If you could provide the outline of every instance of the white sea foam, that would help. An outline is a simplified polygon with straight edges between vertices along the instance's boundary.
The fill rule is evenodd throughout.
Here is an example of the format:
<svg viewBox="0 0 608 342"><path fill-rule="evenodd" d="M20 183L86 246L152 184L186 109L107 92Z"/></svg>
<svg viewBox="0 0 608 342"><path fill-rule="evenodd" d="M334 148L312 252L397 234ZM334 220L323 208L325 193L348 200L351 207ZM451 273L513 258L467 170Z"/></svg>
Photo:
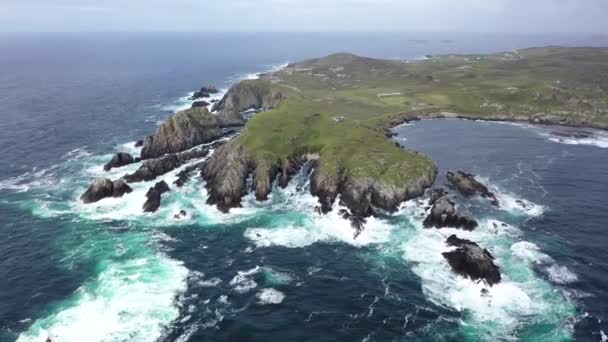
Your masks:
<svg viewBox="0 0 608 342"><path fill-rule="evenodd" d="M229 283L230 287L231 285L235 291L239 293L245 293L257 287L257 282L250 278L250 276L255 274L260 271L260 267L258 266L248 270L242 271L237 272L237 273Z"/></svg>
<svg viewBox="0 0 608 342"><path fill-rule="evenodd" d="M258 299L260 304L264 305L271 304L279 304L284 300L285 296L285 294L280 291L277 290L272 288L266 288L255 294Z"/></svg>
<svg viewBox="0 0 608 342"><path fill-rule="evenodd" d="M532 242L524 241L520 241L515 243L511 246L511 250L515 256L519 258L524 261L531 263L541 264L545 263L552 262L552 259L547 255L541 252L538 246Z"/></svg>
<svg viewBox="0 0 608 342"><path fill-rule="evenodd" d="M65 302L57 311L35 322L30 329L19 336L18 341L45 341L48 335L55 341L121 341L125 340L148 341L159 339L163 331L163 327L178 317L179 313L174 301L176 294L185 290L188 271L181 263L160 255L147 258L114 263L109 264L96 278L79 288L70 300Z"/></svg>
<svg viewBox="0 0 608 342"><path fill-rule="evenodd" d="M608 148L608 135L597 135L599 136L584 138L578 138L556 137L550 137L549 140L558 143L570 145L581 145L594 146L602 148Z"/></svg>
<svg viewBox="0 0 608 342"><path fill-rule="evenodd" d="M552 282L559 284L566 284L576 282L578 279L577 275L571 271L567 267L553 264L543 269L546 271L549 278Z"/></svg>
<svg viewBox="0 0 608 342"><path fill-rule="evenodd" d="M476 338L487 339L505 338L515 331L525 317L534 317L551 320L557 317L566 317L572 306L558 296L551 296L552 289L535 274L531 267L533 261L550 260L550 258L539 251L536 245L524 241L513 244L511 239L520 235L513 231L518 229L495 220L482 220L475 231L464 231L450 228L444 229L423 229L420 217L424 209L414 203L404 205L400 215L406 216L413 226L401 247L405 260L412 265L412 269L421 279L423 292L427 298L439 305L443 305L468 313L465 325L475 326ZM442 254L454 248L446 245L445 240L452 234L477 242L481 246L488 249L496 257L495 261L501 269L502 282L493 286L488 286L483 282L476 282L454 273ZM488 291L485 296L480 292L484 289ZM559 326L559 320L551 323ZM519 261L513 260L515 257L523 259Z"/></svg>

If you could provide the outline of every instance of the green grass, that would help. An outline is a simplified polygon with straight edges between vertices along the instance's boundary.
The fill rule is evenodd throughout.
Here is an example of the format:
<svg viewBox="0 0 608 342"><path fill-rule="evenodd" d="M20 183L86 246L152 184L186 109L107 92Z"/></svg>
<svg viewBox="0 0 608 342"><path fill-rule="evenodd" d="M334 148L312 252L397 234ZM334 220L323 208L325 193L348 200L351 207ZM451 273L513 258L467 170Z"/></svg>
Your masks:
<svg viewBox="0 0 608 342"><path fill-rule="evenodd" d="M339 54L298 63L258 81L263 89L272 88L283 93L286 98L278 108L257 115L247 123L245 131L238 141L244 144L260 165L271 165L276 162L285 163L289 157L315 151L321 155L320 168L332 174L344 169L350 177L376 179L400 186L432 168L432 163L427 157L401 150L386 139L383 128L395 118L406 117L415 113L431 117L444 111L456 113L463 117L497 119L549 119L556 122L608 128L608 49L582 48L550 48L525 49L516 53L487 55L438 56L430 60L410 62L364 58L348 54ZM344 121L336 122L334 117L344 117Z"/></svg>

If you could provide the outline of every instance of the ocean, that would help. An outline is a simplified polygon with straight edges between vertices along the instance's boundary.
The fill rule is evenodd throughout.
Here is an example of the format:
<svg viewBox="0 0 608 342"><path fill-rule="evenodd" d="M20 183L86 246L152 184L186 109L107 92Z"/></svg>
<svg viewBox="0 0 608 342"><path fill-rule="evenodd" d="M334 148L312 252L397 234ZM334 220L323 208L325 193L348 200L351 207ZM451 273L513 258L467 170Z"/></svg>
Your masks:
<svg viewBox="0 0 608 342"><path fill-rule="evenodd" d="M275 188L268 202L259 203L249 194L242 207L226 215L205 204L206 194L202 179L195 178L180 190L167 193L157 214L144 214L141 210L146 191L154 182L137 183L132 194L83 206L78 199L93 178L104 174L115 179L138 164L104 173L102 167L116 151L138 153L133 143L154 131L165 118L190 105L189 94L204 85L213 84L224 90L232 83L295 61L342 51L383 58L417 59L429 54L496 52L543 45L608 46L605 37L548 35L367 34L244 34L0 34L0 311L0 341L100 341L507 341L606 341L608 310L608 238L604 233L608 219L608 132L593 131L592 138L565 138L554 134L555 128L520 124L455 120L426 120L395 127L395 142L433 157L439 167L438 186L445 184L445 171L461 169L475 174L497 194L502 207L493 209L481 200L458 200L459 207L477 218L481 226L473 232L422 228L425 198L406 202L396 214L382 214L369 220L364 232L354 240L351 226L334 212L322 217L314 212L315 199L309 193L305 169L284 189ZM505 280L490 290L490 299L480 296L481 285L454 275L441 255L446 237L456 232L493 252ZM177 176L177 169L163 177L170 184ZM181 209L189 213L184 220L173 219Z"/></svg>

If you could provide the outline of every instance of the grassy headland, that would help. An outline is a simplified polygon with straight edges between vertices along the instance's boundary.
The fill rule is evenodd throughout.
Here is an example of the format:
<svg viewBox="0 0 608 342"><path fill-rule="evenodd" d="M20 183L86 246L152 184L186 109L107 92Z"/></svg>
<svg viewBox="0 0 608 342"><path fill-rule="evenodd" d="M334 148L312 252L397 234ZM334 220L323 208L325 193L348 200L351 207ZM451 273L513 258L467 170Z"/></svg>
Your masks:
<svg viewBox="0 0 608 342"><path fill-rule="evenodd" d="M458 55L436 56L421 61L379 60L342 53L292 64L284 69L264 75L261 79L244 81L241 85L249 96L253 89L262 89L255 102L271 93L273 99L280 99L271 110L257 114L247 123L242 135L230 145L242 147L254 165L256 177L267 174L273 177L274 168L286 168L292 158L309 153L319 154L318 169L322 177L339 188L353 183L370 197L380 188L403 189L434 172L434 165L430 159L413 151L401 150L387 139L385 129L400 122L419 118L454 117L522 121L608 128L608 49L545 47L488 55ZM227 96L239 103L238 84Z"/></svg>

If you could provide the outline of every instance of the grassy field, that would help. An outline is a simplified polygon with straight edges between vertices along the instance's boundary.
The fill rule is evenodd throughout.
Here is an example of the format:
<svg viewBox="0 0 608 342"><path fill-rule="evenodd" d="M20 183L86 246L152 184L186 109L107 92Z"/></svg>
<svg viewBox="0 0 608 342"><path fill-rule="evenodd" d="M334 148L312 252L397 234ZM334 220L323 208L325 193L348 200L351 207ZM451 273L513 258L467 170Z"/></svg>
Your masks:
<svg viewBox="0 0 608 342"><path fill-rule="evenodd" d="M459 55L439 56L420 61L379 60L344 53L293 64L284 69L264 76L262 80L255 81L282 93L285 99L273 110L258 114L251 119L239 140L261 165L270 165L278 160L285 164L290 157L310 152L320 153L320 166L325 172L334 173L346 169L348 177L376 179L397 186L402 186L432 168L432 162L427 158L412 151L401 150L386 139L384 128L399 119L439 116L446 112L455 113L462 117L504 120L515 120L608 128L608 49L547 47L528 49L492 55Z"/></svg>

